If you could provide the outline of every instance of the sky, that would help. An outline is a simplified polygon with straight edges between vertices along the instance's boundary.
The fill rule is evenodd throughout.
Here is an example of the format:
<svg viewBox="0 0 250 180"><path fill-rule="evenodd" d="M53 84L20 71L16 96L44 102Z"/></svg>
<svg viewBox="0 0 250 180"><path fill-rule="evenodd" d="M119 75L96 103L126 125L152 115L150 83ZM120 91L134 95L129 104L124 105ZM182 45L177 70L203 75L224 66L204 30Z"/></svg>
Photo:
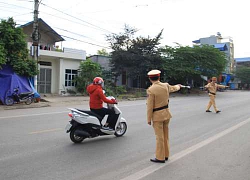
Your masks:
<svg viewBox="0 0 250 180"><path fill-rule="evenodd" d="M174 46L178 43L184 46L192 46L192 41L201 38L216 35L219 31L224 38L231 37L234 43L234 58L246 57L250 57L250 26L248 21L250 2L249 0L104 0L39 0L39 13L38 17L43 19L47 24L65 39L65 41L58 43L59 47L64 47L85 50L87 55L92 55L96 54L98 50L105 49L110 53L109 45L106 39L106 35L122 33L125 24L138 30L135 36L155 38L163 28L162 38L160 42L162 46L168 45ZM6 19L12 16L18 25L22 25L33 20L34 0L0 0L0 19Z"/></svg>

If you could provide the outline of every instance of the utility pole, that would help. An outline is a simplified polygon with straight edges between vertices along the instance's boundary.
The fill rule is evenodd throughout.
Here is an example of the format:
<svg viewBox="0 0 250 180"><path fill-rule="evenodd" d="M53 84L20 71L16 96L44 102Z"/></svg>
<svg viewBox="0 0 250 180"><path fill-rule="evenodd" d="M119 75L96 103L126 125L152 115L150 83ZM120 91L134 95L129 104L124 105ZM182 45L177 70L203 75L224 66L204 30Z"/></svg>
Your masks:
<svg viewBox="0 0 250 180"><path fill-rule="evenodd" d="M38 14L39 0L34 0L34 13L33 30L32 36L33 44L32 43L33 51L33 58L34 60L37 64L37 70L38 68L38 47L40 36L39 38L38 25ZM36 90L38 90L37 83L37 74L34 78L34 86Z"/></svg>

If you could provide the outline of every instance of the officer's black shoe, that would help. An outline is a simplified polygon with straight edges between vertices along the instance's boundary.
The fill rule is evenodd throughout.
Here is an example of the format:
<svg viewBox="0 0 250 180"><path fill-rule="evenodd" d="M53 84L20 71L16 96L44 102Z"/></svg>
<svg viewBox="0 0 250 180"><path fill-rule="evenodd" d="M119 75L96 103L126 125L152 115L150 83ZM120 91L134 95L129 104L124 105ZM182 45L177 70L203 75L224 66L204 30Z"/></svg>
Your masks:
<svg viewBox="0 0 250 180"><path fill-rule="evenodd" d="M207 110L205 111L207 112L211 112L213 111Z"/></svg>
<svg viewBox="0 0 250 180"><path fill-rule="evenodd" d="M165 157L165 161L168 161L168 157Z"/></svg>
<svg viewBox="0 0 250 180"><path fill-rule="evenodd" d="M217 110L219 111L216 111L216 113L220 113L222 111Z"/></svg>
<svg viewBox="0 0 250 180"><path fill-rule="evenodd" d="M155 158L149 160L152 162L159 163L165 163L165 160L159 160Z"/></svg>

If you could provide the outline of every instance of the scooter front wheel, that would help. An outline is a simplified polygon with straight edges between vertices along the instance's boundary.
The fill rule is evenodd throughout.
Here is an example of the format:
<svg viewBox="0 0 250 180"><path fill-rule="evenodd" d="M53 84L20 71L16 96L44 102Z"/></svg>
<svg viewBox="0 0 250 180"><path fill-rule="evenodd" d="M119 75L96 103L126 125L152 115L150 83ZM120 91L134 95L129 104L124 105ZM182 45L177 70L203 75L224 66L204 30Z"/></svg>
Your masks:
<svg viewBox="0 0 250 180"><path fill-rule="evenodd" d="M72 142L76 143L80 143L86 138L78 136L75 134L76 129L77 130L79 129L75 128L71 130L70 133L70 138Z"/></svg>
<svg viewBox="0 0 250 180"><path fill-rule="evenodd" d="M7 97L5 100L5 104L8 106L10 106L14 104L14 99L11 97Z"/></svg>
<svg viewBox="0 0 250 180"><path fill-rule="evenodd" d="M120 137L124 135L126 132L127 128L127 124L124 122L120 122L117 126L116 130L115 131L115 135L116 137Z"/></svg>

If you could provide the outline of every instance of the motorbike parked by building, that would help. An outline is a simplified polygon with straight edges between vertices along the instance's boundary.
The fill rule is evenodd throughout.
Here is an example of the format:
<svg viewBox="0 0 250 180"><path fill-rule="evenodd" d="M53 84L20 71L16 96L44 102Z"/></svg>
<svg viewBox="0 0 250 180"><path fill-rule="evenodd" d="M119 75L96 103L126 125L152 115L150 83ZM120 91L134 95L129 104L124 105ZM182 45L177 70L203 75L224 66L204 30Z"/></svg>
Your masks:
<svg viewBox="0 0 250 180"><path fill-rule="evenodd" d="M116 122L114 122L114 129L107 129L103 128L103 123L104 125L106 121L108 116L107 114L102 120L100 116L96 114L89 110L82 110L74 108L70 108L68 109L72 112L68 114L71 119L69 123L65 126L66 133L69 133L71 141L75 143L81 143L84 139L88 138L92 138L100 136L109 135L114 135L117 137L123 136L125 133L127 129L127 124L126 120L122 117L122 113L121 111L116 104L107 104L107 108L112 109L114 110L117 118ZM114 97L108 97L106 98L113 99L115 98Z"/></svg>
<svg viewBox="0 0 250 180"><path fill-rule="evenodd" d="M19 87L18 87L16 88L15 88L13 93L11 95L10 90L7 94L7 97L5 99L5 104L9 106L13 105L15 103L19 103L23 102L28 105L29 105L33 102L34 98L34 92L19 93Z"/></svg>

